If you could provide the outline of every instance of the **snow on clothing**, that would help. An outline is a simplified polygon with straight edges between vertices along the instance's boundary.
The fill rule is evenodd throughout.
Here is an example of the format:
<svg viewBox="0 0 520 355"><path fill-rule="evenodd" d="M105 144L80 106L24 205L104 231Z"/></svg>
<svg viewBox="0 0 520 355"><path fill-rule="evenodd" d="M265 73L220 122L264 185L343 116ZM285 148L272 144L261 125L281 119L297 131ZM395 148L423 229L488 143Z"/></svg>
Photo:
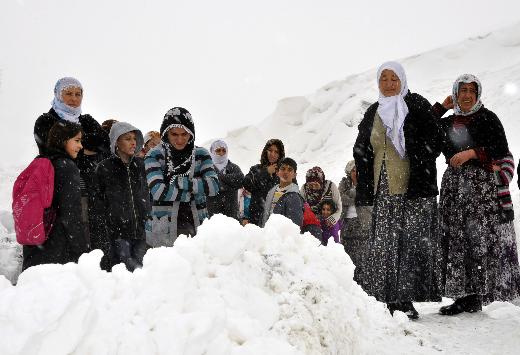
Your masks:
<svg viewBox="0 0 520 355"><path fill-rule="evenodd" d="M450 297L459 298L471 295L487 295L495 288L493 279L498 273L497 251L500 247L498 231L501 224L498 192L492 168L492 162L507 156L509 152L508 144L502 124L496 115L481 105L477 112L463 116L455 114L438 119L445 134L443 153L448 164L450 159L459 152L472 149L476 152L477 159L471 159L458 168L448 167L443 176L440 204L441 212L441 228L443 236L445 295ZM434 109L440 116L447 111L437 102Z"/></svg>
<svg viewBox="0 0 520 355"><path fill-rule="evenodd" d="M129 132L136 132L136 152L141 151L143 144L142 133L136 128L126 122L117 122L112 127L110 133L112 155L99 164L96 171L101 195L106 213L106 226L108 235L110 239L114 258L113 263L121 261L128 263L128 259L135 256L132 249L147 250L143 245L145 240L145 223L149 216L150 212L149 192L147 184L143 159L133 156L127 165L117 154L116 149L117 139L122 135ZM135 257L138 263L142 263L143 254ZM130 240L129 244L122 243L119 239ZM130 249L127 254L125 247L128 245Z"/></svg>
<svg viewBox="0 0 520 355"><path fill-rule="evenodd" d="M304 202L303 223L302 221L301 232L302 234L308 232L315 237L321 242L322 240L322 233L320 220L316 216L312 210L307 202Z"/></svg>
<svg viewBox="0 0 520 355"><path fill-rule="evenodd" d="M108 135L101 127L97 121L88 114L79 115L79 123L83 129L82 144L85 149L99 153L109 154L109 139ZM48 113L44 113L36 120L34 128L34 135L40 154L45 153L45 147L47 142L48 134L52 126L57 122L62 120L53 108L51 108ZM84 154L81 151L80 154Z"/></svg>
<svg viewBox="0 0 520 355"><path fill-rule="evenodd" d="M386 135L391 141L397 152L401 158L405 157L406 153L405 136L403 128L404 123L409 111L406 101L404 99L408 92L406 76L404 69L399 63L390 61L383 64L379 67L377 74L378 83L384 70L391 70L397 75L401 83L401 89L398 95L386 97L380 92L379 94L377 111L386 129Z"/></svg>
<svg viewBox="0 0 520 355"><path fill-rule="evenodd" d="M372 234L368 244L366 259L359 277L361 284L366 292L382 302L414 302L441 301L440 244L438 230L437 200L435 196L423 198L410 199L402 195L390 195L389 190L386 167L383 166L376 195L373 216Z"/></svg>
<svg viewBox="0 0 520 355"><path fill-rule="evenodd" d="M301 187L300 193L304 199L304 200L308 202L311 208L315 214L320 214L319 208L320 204L323 200L332 200L337 207L337 209L328 219L331 224L336 224L340 220L342 211L342 204L340 195L336 184L329 180L325 180L324 173L319 181L320 185L320 190L313 190L309 188L307 182ZM316 191L319 191L317 196L315 195ZM312 198L311 196L316 196Z"/></svg>
<svg viewBox="0 0 520 355"><path fill-rule="evenodd" d="M250 210L250 216L249 223L257 225L261 225L264 212L264 207L267 194L273 187L279 183L279 179L275 172L272 176L268 171L267 168L269 161L267 157L267 150L273 145L277 146L279 153L279 161L285 157L284 147L282 142L277 139L270 139L265 145L261 154L261 163L251 167L248 173L244 178L243 183L244 188L251 193Z"/></svg>
<svg viewBox="0 0 520 355"><path fill-rule="evenodd" d="M370 262L365 263L360 280L367 293L375 296L378 300L389 303L394 302L429 301L440 300L440 255L438 230L436 197L438 193L436 177L436 159L440 152L442 141L442 135L428 101L418 94L408 92L404 97L408 110L403 126L406 156L403 160L393 146L392 141L387 139L386 130L377 112L378 102L370 106L358 128L359 132L354 148L354 155L358 177L356 189L356 206L374 206L372 224L366 257Z"/></svg>
<svg viewBox="0 0 520 355"><path fill-rule="evenodd" d="M61 119L71 122L75 123L79 123L79 117L81 114L81 106L77 107L72 107L66 104L65 103L62 98L62 91L68 88L72 88L72 87L81 89L83 91L82 85L77 79L70 77L66 77L59 79L55 85L54 92L54 98L52 102L52 107Z"/></svg>
<svg viewBox="0 0 520 355"><path fill-rule="evenodd" d="M169 185L165 181L165 172L166 167L164 142L149 151L145 158L145 165L147 181L152 198L152 220L147 221L146 228L146 239L148 244L153 247L164 246L172 246L177 236L178 215L180 204L185 203L188 207L192 215L195 230L208 215L206 204L207 197L216 196L219 190L218 177L213 167L213 163L208 151L201 147L195 147L191 158L190 169L187 176L178 176L172 179Z"/></svg>
<svg viewBox="0 0 520 355"><path fill-rule="evenodd" d="M89 241L85 235L81 215L80 172L72 159L63 151L48 150L47 154L42 156L50 159L54 168L54 186L52 208L56 213L56 218L47 240L42 245L36 246L23 246L23 270L36 265L52 263L64 264L70 262L76 262L81 254L90 250Z"/></svg>
<svg viewBox="0 0 520 355"><path fill-rule="evenodd" d="M261 227L263 227L271 214L280 214L292 220L297 225L301 227L303 223L303 217L304 203L303 199L299 193L298 184L292 183L283 189L284 193L279 197L271 213L271 207L275 196L275 192L279 189L279 185L274 186L268 193L266 197L263 217Z"/></svg>
<svg viewBox="0 0 520 355"><path fill-rule="evenodd" d="M339 234L341 229L341 222L337 222L337 223L331 226L327 225L326 219L320 218L320 221L322 233L322 238L321 240L323 245L327 245L330 238L333 238L334 242L339 243L340 243L340 238Z"/></svg>
<svg viewBox="0 0 520 355"><path fill-rule="evenodd" d="M238 189L242 187L244 176L239 166L228 160L227 165L222 169L218 171L219 191L217 195L207 198L207 207L209 216L220 213L233 218L237 219L239 207L238 204L238 197L237 193Z"/></svg>

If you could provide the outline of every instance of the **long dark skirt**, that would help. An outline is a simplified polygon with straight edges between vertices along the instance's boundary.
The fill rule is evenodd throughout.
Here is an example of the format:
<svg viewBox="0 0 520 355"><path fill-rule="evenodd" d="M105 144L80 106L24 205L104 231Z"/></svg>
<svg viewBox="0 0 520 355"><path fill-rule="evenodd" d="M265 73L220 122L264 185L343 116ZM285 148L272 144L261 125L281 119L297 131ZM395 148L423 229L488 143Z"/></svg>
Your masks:
<svg viewBox="0 0 520 355"><path fill-rule="evenodd" d="M516 298L520 297L520 272L515 231L513 222L501 223L497 228L498 241L497 248L494 248L493 259L497 260L496 275L491 279L492 283L491 292L484 296L484 303L490 303L494 301L510 301Z"/></svg>
<svg viewBox="0 0 520 355"><path fill-rule="evenodd" d="M444 293L447 297L458 298L474 294L484 296L493 291L494 283L493 279L496 275L498 262L493 255L494 251L498 246L497 228L499 224L499 216L497 192L492 173L475 166L468 165L460 168L448 167L443 176L440 201L442 237L444 260L443 267L445 288Z"/></svg>
<svg viewBox="0 0 520 355"><path fill-rule="evenodd" d="M378 300L386 303L415 301L419 302L430 301L440 301L440 241L438 231L438 214L436 197L408 199L403 195L390 195L389 190L386 169L383 165L375 198L373 216L372 233L368 246L368 253L363 273L362 285L367 293L374 296Z"/></svg>
<svg viewBox="0 0 520 355"><path fill-rule="evenodd" d="M344 246L345 251L350 257L355 266L354 280L359 283L363 274L363 267L366 261L370 231L371 217L369 223L363 223L363 217L359 216L354 218L343 219L341 234L341 240ZM370 213L370 211L362 211L365 213Z"/></svg>

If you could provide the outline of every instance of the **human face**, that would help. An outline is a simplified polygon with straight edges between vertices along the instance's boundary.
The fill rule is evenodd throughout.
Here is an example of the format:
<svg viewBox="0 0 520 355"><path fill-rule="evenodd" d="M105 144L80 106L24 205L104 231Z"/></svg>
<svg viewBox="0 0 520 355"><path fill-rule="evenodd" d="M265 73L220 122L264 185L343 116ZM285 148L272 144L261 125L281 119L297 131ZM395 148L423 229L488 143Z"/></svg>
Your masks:
<svg viewBox="0 0 520 355"><path fill-rule="evenodd" d="M280 154L277 146L275 145L271 145L267 150L267 157L270 164L274 164L275 163L279 160Z"/></svg>
<svg viewBox="0 0 520 355"><path fill-rule="evenodd" d="M126 161L135 154L136 146L137 144L136 133L132 131L121 135L117 140L116 144L117 150L117 154L125 161Z"/></svg>
<svg viewBox="0 0 520 355"><path fill-rule="evenodd" d="M65 152L73 159L76 159L79 152L83 147L82 146L81 141L82 137L82 133L80 131L77 135L72 138L68 139L65 143L64 148Z"/></svg>
<svg viewBox="0 0 520 355"><path fill-rule="evenodd" d="M216 155L220 156L224 156L227 152L226 148L222 147L219 147L214 150L214 151Z"/></svg>
<svg viewBox="0 0 520 355"><path fill-rule="evenodd" d="M307 182L307 186L312 190L319 190L321 188L321 184L319 182L315 181L309 181L311 182Z"/></svg>
<svg viewBox="0 0 520 355"><path fill-rule="evenodd" d="M68 87L64 89L63 89L61 93L61 96L64 103L69 106L72 107L76 108L80 106L82 101L82 89L78 87Z"/></svg>
<svg viewBox="0 0 520 355"><path fill-rule="evenodd" d="M353 185L357 185L357 171L355 167L351 170L351 173L350 174Z"/></svg>
<svg viewBox="0 0 520 355"><path fill-rule="evenodd" d="M280 180L280 186L283 187L290 185L293 181L293 180L296 176L296 171L291 166L287 165L283 165L282 164L278 170L277 174Z"/></svg>
<svg viewBox="0 0 520 355"><path fill-rule="evenodd" d="M382 71L379 81L379 89L382 94L386 97L396 96L400 93L401 89L401 82L399 78L394 71L387 69Z"/></svg>
<svg viewBox="0 0 520 355"><path fill-rule="evenodd" d="M191 136L184 128L178 127L174 127L176 128L171 128L168 132L168 140L171 145L177 150L181 150L185 148L189 141L191 137Z"/></svg>
<svg viewBox="0 0 520 355"><path fill-rule="evenodd" d="M323 204L322 206L321 213L322 217L327 218L332 214L332 209L330 205L328 204Z"/></svg>
<svg viewBox="0 0 520 355"><path fill-rule="evenodd" d="M160 138L153 138L149 140L148 141L145 145L144 148L145 153L152 149L160 143Z"/></svg>
<svg viewBox="0 0 520 355"><path fill-rule="evenodd" d="M474 105L476 104L477 100L477 91L475 83L460 83L457 96L457 101L458 105L462 112L469 112Z"/></svg>

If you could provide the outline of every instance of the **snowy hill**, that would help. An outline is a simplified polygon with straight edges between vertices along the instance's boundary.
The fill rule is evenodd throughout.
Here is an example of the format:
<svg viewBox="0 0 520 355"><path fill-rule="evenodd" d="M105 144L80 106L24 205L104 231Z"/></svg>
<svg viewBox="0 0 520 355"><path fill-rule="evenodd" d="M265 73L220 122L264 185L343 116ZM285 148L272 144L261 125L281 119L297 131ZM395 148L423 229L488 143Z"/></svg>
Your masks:
<svg viewBox="0 0 520 355"><path fill-rule="evenodd" d="M276 137L282 139L286 148L286 154L296 159L299 164L300 179L302 179L306 170L315 165L320 165L328 177L335 181L340 181L346 162L352 158L352 147L357 135L357 127L367 107L377 99L376 68L366 72L329 83L310 95L285 98L279 101L274 112L256 126L250 126L231 131L225 139L230 147L230 158L241 166L244 170L253 164L258 163L261 149L267 139ZM482 98L484 105L496 113L502 121L513 153L516 158L520 158L520 142L515 139L520 132L520 126L517 122L520 112L520 24L500 31L469 39L463 42L441 48L400 60L406 71L410 91L419 93L433 103L437 101L441 102L451 91L452 83L457 76L464 73L473 73L479 77L483 85L483 93ZM440 172L444 171L445 165L439 163Z"/></svg>
<svg viewBox="0 0 520 355"><path fill-rule="evenodd" d="M382 304L367 296L352 279L353 265L337 244L321 248L311 236L300 236L294 225L280 217L272 220L263 230L253 226L241 227L234 221L218 216L203 224L197 237L192 239L180 238L174 247L150 250L145 259L144 268L132 274L119 265L112 273L105 273L97 266L100 256L96 251L82 257L78 265L45 265L31 269L21 275L16 287L0 276L0 354L314 354L516 354L520 345L520 307L507 303L494 303L479 313L447 318L436 314L439 304L418 304L421 319L411 323L401 312L392 318ZM339 181L345 164L351 157L358 124L365 110L377 97L375 69L330 83L310 95L281 99L272 114L257 125L234 129L225 138L230 147L230 158L245 170L259 160L260 151L267 138L280 138L285 142L287 154L299 161L300 182L308 167L321 165L329 179ZM516 121L520 111L520 25L401 60L407 72L409 87L433 102L443 100L451 91L452 81L461 73L472 72L483 82L483 103L502 118L514 157L520 158L519 126ZM19 248L15 244L10 208L10 193L17 171L0 170L0 273L14 280L17 274ZM515 180L513 191L518 216L518 193ZM439 172L444 171L444 163L439 159Z"/></svg>

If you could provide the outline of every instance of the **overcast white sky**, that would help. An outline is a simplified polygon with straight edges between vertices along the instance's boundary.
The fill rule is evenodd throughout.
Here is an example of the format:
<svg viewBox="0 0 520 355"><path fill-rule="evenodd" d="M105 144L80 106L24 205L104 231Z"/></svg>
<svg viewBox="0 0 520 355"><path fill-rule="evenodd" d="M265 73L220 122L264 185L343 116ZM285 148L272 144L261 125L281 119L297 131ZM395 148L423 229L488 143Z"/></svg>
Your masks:
<svg viewBox="0 0 520 355"><path fill-rule="evenodd" d="M281 0L246 1L234 0L205 1L69 0L0 0L0 166L32 157L36 151L32 136L33 124L38 115L49 110L55 81L62 76L75 76L84 86L83 112L92 114L99 122L111 118L128 121L145 131L159 128L164 113L171 107L182 106L191 111L195 121L198 143L224 135L229 130L258 122L272 112L279 98L311 93L326 83L377 66L384 61L405 57L491 31L520 21L520 0L438 0L429 2L402 0L387 1Z"/></svg>

